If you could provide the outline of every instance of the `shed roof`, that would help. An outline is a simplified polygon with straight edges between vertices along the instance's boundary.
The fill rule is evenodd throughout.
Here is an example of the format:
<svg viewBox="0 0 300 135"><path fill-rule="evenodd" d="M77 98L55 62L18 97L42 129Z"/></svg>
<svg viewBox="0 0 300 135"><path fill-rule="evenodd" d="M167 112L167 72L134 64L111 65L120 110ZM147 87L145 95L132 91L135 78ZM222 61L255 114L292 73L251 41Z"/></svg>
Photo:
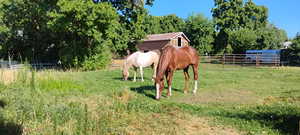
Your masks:
<svg viewBox="0 0 300 135"><path fill-rule="evenodd" d="M181 35L189 42L191 41L187 38L187 36L182 32L174 32L172 33L157 34L147 35L148 36L144 39L142 40L145 41L161 41L174 39Z"/></svg>

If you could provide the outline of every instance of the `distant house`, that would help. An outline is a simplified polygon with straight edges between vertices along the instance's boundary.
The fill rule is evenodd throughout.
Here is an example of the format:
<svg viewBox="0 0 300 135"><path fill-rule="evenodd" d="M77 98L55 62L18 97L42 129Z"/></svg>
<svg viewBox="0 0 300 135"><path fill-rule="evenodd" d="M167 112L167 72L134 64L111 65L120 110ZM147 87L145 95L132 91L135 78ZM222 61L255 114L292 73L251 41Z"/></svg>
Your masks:
<svg viewBox="0 0 300 135"><path fill-rule="evenodd" d="M172 33L156 34L151 35L147 35L145 39L144 39L139 43L137 44L137 48L140 50L144 51L148 51L157 49L161 49L166 46L169 45L171 45L179 47L189 45L190 40L188 38L183 32L176 32Z"/></svg>

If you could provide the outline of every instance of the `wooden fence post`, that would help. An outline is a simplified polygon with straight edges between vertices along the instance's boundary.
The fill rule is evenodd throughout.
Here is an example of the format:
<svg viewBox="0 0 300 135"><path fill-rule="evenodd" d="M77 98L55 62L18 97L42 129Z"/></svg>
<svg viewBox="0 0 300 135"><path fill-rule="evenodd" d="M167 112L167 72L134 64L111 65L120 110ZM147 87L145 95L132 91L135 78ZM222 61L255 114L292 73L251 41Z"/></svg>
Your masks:
<svg viewBox="0 0 300 135"><path fill-rule="evenodd" d="M257 53L256 55L256 67L260 66L259 65L259 58L257 57L259 57Z"/></svg>

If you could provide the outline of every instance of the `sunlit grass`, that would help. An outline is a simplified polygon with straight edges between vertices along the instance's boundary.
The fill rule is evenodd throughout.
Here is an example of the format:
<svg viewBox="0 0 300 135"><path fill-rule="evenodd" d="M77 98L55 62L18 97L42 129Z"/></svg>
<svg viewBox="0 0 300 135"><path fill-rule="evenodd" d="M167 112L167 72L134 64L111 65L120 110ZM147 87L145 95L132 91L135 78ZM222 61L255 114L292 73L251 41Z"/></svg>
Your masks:
<svg viewBox="0 0 300 135"><path fill-rule="evenodd" d="M5 78L1 80L0 103L1 107L0 112L0 127L0 134L91 134L195 134L199 132L207 134L294 134L298 132L298 122L300 118L300 84L299 67L282 67L278 68L266 67L240 67L229 65L200 64L199 73L200 87L196 95L189 94L183 94L184 81L182 71L177 71L174 76L173 85L173 97L165 98L166 88L163 93L163 98L159 101L154 100L155 88L151 79L152 70L145 69L145 82L122 81L120 69L85 72L48 70L40 71L23 70L3 72L1 78L13 77L12 81L4 83ZM191 80L193 79L192 69L190 69ZM190 82L190 91L193 86Z"/></svg>

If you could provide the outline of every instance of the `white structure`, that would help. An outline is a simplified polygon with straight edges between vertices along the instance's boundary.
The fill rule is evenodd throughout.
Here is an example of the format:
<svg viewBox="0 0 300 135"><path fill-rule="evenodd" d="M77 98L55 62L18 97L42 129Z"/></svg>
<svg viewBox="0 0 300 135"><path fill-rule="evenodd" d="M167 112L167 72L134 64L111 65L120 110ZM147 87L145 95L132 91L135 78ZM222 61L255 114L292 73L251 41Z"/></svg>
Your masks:
<svg viewBox="0 0 300 135"><path fill-rule="evenodd" d="M287 41L283 43L283 49L286 49L293 44L292 43L291 41Z"/></svg>
<svg viewBox="0 0 300 135"><path fill-rule="evenodd" d="M251 61L255 62L257 60L263 63L270 63L279 62L280 60L280 54L281 50L247 50L246 53L246 57L247 61Z"/></svg>

